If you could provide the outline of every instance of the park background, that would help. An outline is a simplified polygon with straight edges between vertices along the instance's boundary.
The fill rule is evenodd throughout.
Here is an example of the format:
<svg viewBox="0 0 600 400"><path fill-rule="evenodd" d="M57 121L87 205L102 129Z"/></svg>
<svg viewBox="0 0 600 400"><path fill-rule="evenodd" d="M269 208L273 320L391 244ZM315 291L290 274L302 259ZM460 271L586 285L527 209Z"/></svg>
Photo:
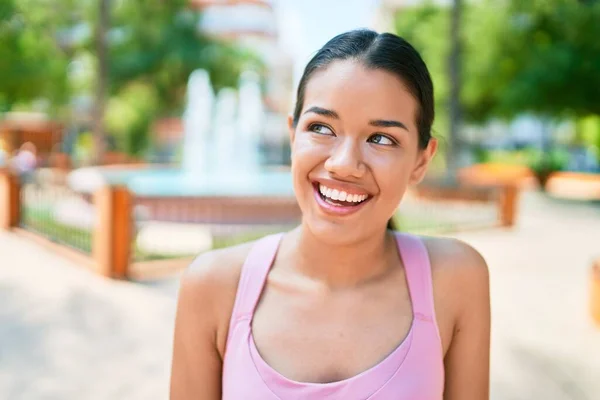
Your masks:
<svg viewBox="0 0 600 400"><path fill-rule="evenodd" d="M1 399L167 399L173 322L179 275L197 254L290 228L301 218L291 188L286 120L294 105L296 84L309 57L333 35L363 26L404 36L422 53L434 79L436 102L435 134L442 146L425 181L408 192L395 217L400 229L415 233L457 237L476 247L489 263L492 295L492 399L597 399L600 393L600 0L451 0L444 1L390 0L179 0L150 2L138 0L5 0L0 5L0 389Z"/></svg>

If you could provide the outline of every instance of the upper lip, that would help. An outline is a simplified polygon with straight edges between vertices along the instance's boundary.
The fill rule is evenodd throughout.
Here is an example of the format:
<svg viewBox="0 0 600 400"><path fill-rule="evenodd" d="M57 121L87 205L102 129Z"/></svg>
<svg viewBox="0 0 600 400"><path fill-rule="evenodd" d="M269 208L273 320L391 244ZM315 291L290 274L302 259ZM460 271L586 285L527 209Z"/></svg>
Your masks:
<svg viewBox="0 0 600 400"><path fill-rule="evenodd" d="M354 184L336 180L325 178L317 178L312 180L318 184L322 184L327 187L332 189L336 189L339 191L343 191L349 194L364 195L372 196L367 190L366 190Z"/></svg>

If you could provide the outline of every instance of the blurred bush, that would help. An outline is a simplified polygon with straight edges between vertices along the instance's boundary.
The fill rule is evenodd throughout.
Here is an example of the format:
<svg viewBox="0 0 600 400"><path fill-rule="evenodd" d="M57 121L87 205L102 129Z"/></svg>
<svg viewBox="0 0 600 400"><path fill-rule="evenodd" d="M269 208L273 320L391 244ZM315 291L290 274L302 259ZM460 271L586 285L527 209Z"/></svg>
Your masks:
<svg viewBox="0 0 600 400"><path fill-rule="evenodd" d="M570 155L566 149L556 148L551 150L547 153L537 148L527 148L519 150L485 150L480 147L475 151L477 163L485 163L501 165L518 165L528 167L534 173L541 184L544 185L549 175L553 172L566 170L568 164Z"/></svg>
<svg viewBox="0 0 600 400"><path fill-rule="evenodd" d="M108 103L105 117L108 130L115 137L117 150L132 155L139 155L148 147L150 140L148 133L151 123L160 112L159 107L159 97L156 89L148 84L137 82L133 82L122 89L118 94L111 97Z"/></svg>

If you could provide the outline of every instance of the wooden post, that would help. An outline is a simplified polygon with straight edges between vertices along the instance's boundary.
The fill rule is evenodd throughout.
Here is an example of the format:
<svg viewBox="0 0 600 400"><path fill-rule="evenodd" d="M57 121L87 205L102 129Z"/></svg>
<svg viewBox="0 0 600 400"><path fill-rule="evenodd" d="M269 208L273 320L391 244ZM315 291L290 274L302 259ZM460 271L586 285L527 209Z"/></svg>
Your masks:
<svg viewBox="0 0 600 400"><path fill-rule="evenodd" d="M122 279L127 278L131 251L133 222L132 207L132 195L126 187L118 186L108 186L99 190L93 197L97 212L97 219L93 238L92 251L98 273L107 277Z"/></svg>
<svg viewBox="0 0 600 400"><path fill-rule="evenodd" d="M19 178L8 170L4 169L0 169L0 229L8 230L19 225L21 208L20 199L20 185Z"/></svg>
<svg viewBox="0 0 600 400"><path fill-rule="evenodd" d="M590 305L590 309L591 315L595 323L600 327L600 257L592 264L591 273L591 282Z"/></svg>
<svg viewBox="0 0 600 400"><path fill-rule="evenodd" d="M519 197L519 187L515 184L507 184L501 187L501 193L499 203L499 212L500 222L502 226L507 227L511 227L515 225L518 208L517 205Z"/></svg>

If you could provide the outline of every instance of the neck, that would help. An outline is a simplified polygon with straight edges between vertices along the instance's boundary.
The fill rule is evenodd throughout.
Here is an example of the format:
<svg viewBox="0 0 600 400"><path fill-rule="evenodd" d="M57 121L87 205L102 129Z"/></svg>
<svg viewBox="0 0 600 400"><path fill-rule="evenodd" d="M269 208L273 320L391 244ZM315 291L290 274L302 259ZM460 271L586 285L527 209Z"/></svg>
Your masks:
<svg viewBox="0 0 600 400"><path fill-rule="evenodd" d="M333 244L325 242L313 234L308 227L303 224L291 233L289 241L295 243L292 251L287 254L293 255L293 262L286 262L287 265L297 273L331 288L355 287L378 278L386 274L392 266L396 264L397 252L394 237L389 234L385 228L379 233L351 243L341 244Z"/></svg>

